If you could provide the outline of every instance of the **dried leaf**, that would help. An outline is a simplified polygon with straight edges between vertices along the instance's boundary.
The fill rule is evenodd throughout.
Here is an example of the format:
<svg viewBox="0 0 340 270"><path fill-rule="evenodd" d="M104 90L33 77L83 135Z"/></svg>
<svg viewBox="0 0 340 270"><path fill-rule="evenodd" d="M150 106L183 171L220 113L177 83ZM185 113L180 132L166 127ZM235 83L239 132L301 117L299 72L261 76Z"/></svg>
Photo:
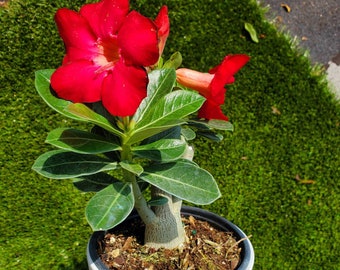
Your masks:
<svg viewBox="0 0 340 270"><path fill-rule="evenodd" d="M111 251L110 254L113 258L117 258L120 254L120 249L115 249Z"/></svg>
<svg viewBox="0 0 340 270"><path fill-rule="evenodd" d="M299 175L298 174L295 176L295 180L300 183L303 184L315 184L316 182L315 180L307 179L301 179Z"/></svg>
<svg viewBox="0 0 340 270"><path fill-rule="evenodd" d="M276 21L278 21L276 22L280 24L283 23L283 18L281 16L277 16Z"/></svg>
<svg viewBox="0 0 340 270"><path fill-rule="evenodd" d="M304 180L300 180L299 183L304 184L314 184L317 182L314 180L309 180L311 179L306 180L308 179L302 179Z"/></svg>
<svg viewBox="0 0 340 270"><path fill-rule="evenodd" d="M209 245L216 247L219 246L218 244L210 240L206 239L202 240Z"/></svg>
<svg viewBox="0 0 340 270"><path fill-rule="evenodd" d="M282 7L286 10L286 12L290 13L291 11L291 9L289 5L284 3L282 3L281 6Z"/></svg>
<svg viewBox="0 0 340 270"><path fill-rule="evenodd" d="M9 0L4 0L0 1L0 7L8 7L8 4Z"/></svg>
<svg viewBox="0 0 340 270"><path fill-rule="evenodd" d="M249 33L251 38L253 42L258 43L259 41L257 35L257 33L255 29L252 24L248 23L245 23L244 28L245 26L246 31Z"/></svg>
<svg viewBox="0 0 340 270"><path fill-rule="evenodd" d="M281 112L274 106L272 106L271 109L272 109L272 113L277 115L281 115Z"/></svg>
<svg viewBox="0 0 340 270"><path fill-rule="evenodd" d="M194 227L196 226L195 223L195 218L193 216L189 216L189 220L190 224Z"/></svg>
<svg viewBox="0 0 340 270"><path fill-rule="evenodd" d="M131 248L132 243L133 239L132 237L128 237L123 247L122 248L123 250L127 250Z"/></svg>

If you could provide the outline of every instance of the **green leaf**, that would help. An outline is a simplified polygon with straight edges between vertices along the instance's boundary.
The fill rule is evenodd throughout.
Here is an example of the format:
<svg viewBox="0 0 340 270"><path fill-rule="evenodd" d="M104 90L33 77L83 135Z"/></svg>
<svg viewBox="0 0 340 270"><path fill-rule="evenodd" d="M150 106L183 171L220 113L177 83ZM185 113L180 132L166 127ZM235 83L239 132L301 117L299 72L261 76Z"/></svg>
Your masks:
<svg viewBox="0 0 340 270"><path fill-rule="evenodd" d="M209 126L207 121L199 120L189 120L187 124L190 126L200 130L210 130L211 128Z"/></svg>
<svg viewBox="0 0 340 270"><path fill-rule="evenodd" d="M95 112L82 103L71 103L64 109L68 112L79 117L78 121L79 120L92 123L97 125L110 132L120 137L121 138L125 136L122 132L116 129L106 118Z"/></svg>
<svg viewBox="0 0 340 270"><path fill-rule="evenodd" d="M233 126L230 122L221 120L213 119L215 120L209 120L208 123L209 126L214 129L229 131L233 131L234 130Z"/></svg>
<svg viewBox="0 0 340 270"><path fill-rule="evenodd" d="M184 141L175 139L163 139L149 144L137 146L132 148L133 153L138 156L143 158L147 158L155 161L159 161L166 162L173 161L181 157L184 153L186 148L186 144Z"/></svg>
<svg viewBox="0 0 340 270"><path fill-rule="evenodd" d="M149 144L162 139L181 139L181 126L175 126L171 128L156 134L150 137L149 137L142 142L142 144Z"/></svg>
<svg viewBox="0 0 340 270"><path fill-rule="evenodd" d="M216 133L213 131L197 131L197 135L205 137L215 142L219 142L223 140L223 135Z"/></svg>
<svg viewBox="0 0 340 270"><path fill-rule="evenodd" d="M166 204L168 201L169 200L165 197L158 196L160 197L156 197L147 202L148 205L151 206L160 206Z"/></svg>
<svg viewBox="0 0 340 270"><path fill-rule="evenodd" d="M192 113L197 111L202 105L205 100L205 98L195 92L183 90L178 90L168 94L162 98L151 108L148 111L139 122L136 123L135 128L132 132L131 138L129 140L130 144L135 143L153 135L177 125L185 123L186 122L182 119Z"/></svg>
<svg viewBox="0 0 340 270"><path fill-rule="evenodd" d="M91 198L86 208L85 212L87 220L90 225L94 231L107 230L112 228L122 222L126 219L133 209L134 205L134 199L131 188L130 184L126 183L116 182L97 193Z"/></svg>
<svg viewBox="0 0 340 270"><path fill-rule="evenodd" d="M244 25L246 30L250 35L251 38L253 42L258 43L259 41L257 35L257 33L255 29L252 24L249 23L245 23Z"/></svg>
<svg viewBox="0 0 340 270"><path fill-rule="evenodd" d="M187 141L192 140L196 138L196 134L191 128L187 128L183 127L182 126L181 133L185 138Z"/></svg>
<svg viewBox="0 0 340 270"><path fill-rule="evenodd" d="M172 68L176 70L177 69L181 66L182 62L182 56L180 52L175 52L175 53L171 55L170 59L165 62L163 66L163 68Z"/></svg>
<svg viewBox="0 0 340 270"><path fill-rule="evenodd" d="M159 70L155 70L148 74L149 81L147 89L147 96L141 103L133 117L133 121L137 122L141 120L148 111L158 102L160 98L171 92L176 80L176 74L174 69L163 69Z"/></svg>
<svg viewBox="0 0 340 270"><path fill-rule="evenodd" d="M70 128L59 128L50 132L47 137L46 142L62 149L69 150L73 152L88 154L93 154L102 153L119 150L122 148L120 146L115 144L108 141L104 138L100 136L96 135L92 133Z"/></svg>
<svg viewBox="0 0 340 270"><path fill-rule="evenodd" d="M122 160L119 164L122 168L138 176L142 173L143 173L144 169L143 168L140 164L134 163L123 161Z"/></svg>
<svg viewBox="0 0 340 270"><path fill-rule="evenodd" d="M164 61L163 57L159 57L159 59L156 65L158 66L156 67L162 68L163 66Z"/></svg>
<svg viewBox="0 0 340 270"><path fill-rule="evenodd" d="M74 119L79 120L79 117L76 116L71 113L67 112L64 109L69 105L73 103L56 97L51 93L50 82L50 78L53 73L56 70L52 69L47 69L45 70L40 70L35 72L35 86L39 94L46 103L53 109L59 113L70 118Z"/></svg>
<svg viewBox="0 0 340 270"><path fill-rule="evenodd" d="M73 181L74 186L79 190L83 192L97 192L103 189L109 185L114 183L118 181L120 181L108 174L101 172L91 175L86 175L75 178Z"/></svg>
<svg viewBox="0 0 340 270"><path fill-rule="evenodd" d="M212 175L204 169L200 168L189 162L180 162L175 163L157 164L144 168L144 173L139 177L143 180L174 196L192 203L201 205L208 204L212 202L220 197L220 192L216 183Z"/></svg>
<svg viewBox="0 0 340 270"><path fill-rule="evenodd" d="M139 187L142 192L144 192L150 185L150 184L144 181L139 178L138 177L138 181L137 182Z"/></svg>
<svg viewBox="0 0 340 270"><path fill-rule="evenodd" d="M35 162L32 168L34 170L40 174L46 177L54 179L66 179L78 177L80 176L94 174L103 171L113 170L117 168L117 163L115 162L113 163L109 160L98 156L75 153L67 151L61 150L52 150L54 151L47 152L41 155Z"/></svg>

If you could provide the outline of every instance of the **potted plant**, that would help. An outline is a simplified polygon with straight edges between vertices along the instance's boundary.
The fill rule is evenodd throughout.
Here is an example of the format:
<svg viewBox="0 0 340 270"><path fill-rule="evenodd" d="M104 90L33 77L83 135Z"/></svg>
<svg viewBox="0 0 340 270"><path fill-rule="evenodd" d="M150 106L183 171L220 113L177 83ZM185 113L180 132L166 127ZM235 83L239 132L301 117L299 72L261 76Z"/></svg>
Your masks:
<svg viewBox="0 0 340 270"><path fill-rule="evenodd" d="M86 206L86 219L95 232L88 245L103 250L105 232L112 229L144 226L143 246L152 254L160 250L166 253L176 250L178 254L183 253L191 239L200 232L195 229L202 220L208 221L209 230L232 231L236 237L228 250L210 239L200 239L223 255L232 267L242 269L253 269L254 255L250 241L240 229L226 220L213 214L197 208L182 208L182 200L198 205L210 204L221 196L216 182L212 175L192 161L193 151L188 142L198 135L217 141L223 138L216 130L233 130L232 125L220 108L225 98L225 85L233 82L235 73L249 61L248 55L227 55L220 64L206 73L180 67L182 62L181 53L175 53L167 61L161 57L170 29L167 7L163 5L154 21L135 11L130 11L128 0L103 0L97 3L86 4L77 12L64 8L58 10L55 17L59 32L65 44L66 54L60 67L55 70L50 69L37 71L35 85L39 94L50 107L67 117L91 124L92 128L88 131L71 128L58 128L48 134L46 142L59 148L42 154L35 162L32 168L45 177L56 179L72 179L74 185L83 192L96 192ZM109 269L101 262L91 262L98 257L97 251L88 250L90 269ZM241 241L241 261L228 259L226 253L235 250L237 258L240 251L237 245ZM188 258L182 258L180 268L193 269ZM183 225L181 209L188 225ZM189 226L194 226L189 236L186 230ZM131 247L131 237L123 244Z"/></svg>

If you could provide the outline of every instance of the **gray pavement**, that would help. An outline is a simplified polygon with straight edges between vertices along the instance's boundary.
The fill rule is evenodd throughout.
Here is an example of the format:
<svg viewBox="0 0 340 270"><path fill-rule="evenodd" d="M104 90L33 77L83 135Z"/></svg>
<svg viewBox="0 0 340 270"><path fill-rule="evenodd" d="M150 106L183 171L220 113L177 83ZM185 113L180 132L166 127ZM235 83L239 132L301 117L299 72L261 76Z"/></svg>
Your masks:
<svg viewBox="0 0 340 270"><path fill-rule="evenodd" d="M327 69L327 77L332 89L340 100L340 0L289 0L283 1L279 0L259 0L265 6L269 5L270 9L268 15L269 20L274 20L277 25L281 26L289 32L292 37L296 37L301 47L309 51L310 57L313 63L318 63L324 65ZM291 11L287 13L287 9L281 6L281 4L287 4Z"/></svg>

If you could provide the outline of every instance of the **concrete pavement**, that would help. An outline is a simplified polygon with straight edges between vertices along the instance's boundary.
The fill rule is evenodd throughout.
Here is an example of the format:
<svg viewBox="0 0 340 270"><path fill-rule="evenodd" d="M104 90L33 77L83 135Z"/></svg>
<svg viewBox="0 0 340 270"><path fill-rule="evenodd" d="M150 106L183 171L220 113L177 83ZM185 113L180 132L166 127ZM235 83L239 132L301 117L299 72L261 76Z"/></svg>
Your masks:
<svg viewBox="0 0 340 270"><path fill-rule="evenodd" d="M290 33L292 37L296 37L301 47L309 51L312 62L324 65L327 70L327 77L331 87L340 101L340 0L312 0L308 1L300 0L259 0L265 6L269 5L270 9L268 14L268 20L274 20L276 24L280 25Z"/></svg>

